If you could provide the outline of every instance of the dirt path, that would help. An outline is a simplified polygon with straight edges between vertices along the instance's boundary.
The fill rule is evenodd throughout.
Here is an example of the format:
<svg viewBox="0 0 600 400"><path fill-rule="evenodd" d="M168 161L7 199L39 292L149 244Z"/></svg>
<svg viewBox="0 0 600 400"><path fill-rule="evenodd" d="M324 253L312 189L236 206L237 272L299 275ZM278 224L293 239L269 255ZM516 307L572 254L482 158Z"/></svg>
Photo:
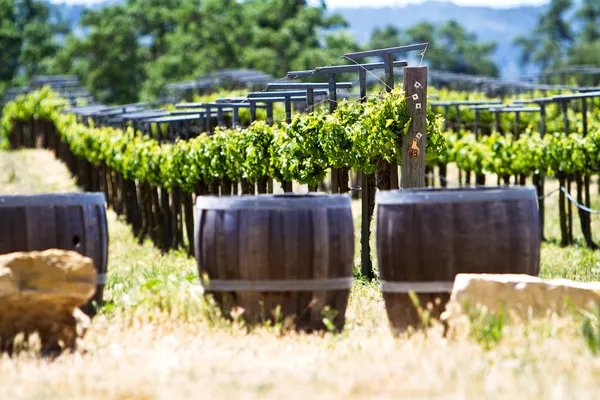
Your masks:
<svg viewBox="0 0 600 400"><path fill-rule="evenodd" d="M0 193L9 194L45 193L79 191L70 175L68 170L65 165L56 161L53 154L49 151L39 150L23 150L9 153L5 152L0 152Z"/></svg>

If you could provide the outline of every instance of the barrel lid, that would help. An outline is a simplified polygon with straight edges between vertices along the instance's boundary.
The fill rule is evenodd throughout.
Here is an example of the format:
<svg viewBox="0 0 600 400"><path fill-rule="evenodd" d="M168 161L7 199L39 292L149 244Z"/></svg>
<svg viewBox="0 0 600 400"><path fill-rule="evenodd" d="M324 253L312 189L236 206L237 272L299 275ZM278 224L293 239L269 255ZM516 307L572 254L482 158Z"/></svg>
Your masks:
<svg viewBox="0 0 600 400"><path fill-rule="evenodd" d="M49 193L22 195L23 194L11 195L0 195L0 207L31 206L57 206L66 205L70 206L77 205L105 205L105 197L103 192L87 192L75 193Z"/></svg>
<svg viewBox="0 0 600 400"><path fill-rule="evenodd" d="M516 200L534 200L538 197L534 186L517 186L513 187L503 186L479 186L477 187L443 188L421 188L405 189L386 191L378 191L376 194L376 204L387 205L420 203L418 204L439 203L459 203L489 201Z"/></svg>
<svg viewBox="0 0 600 400"><path fill-rule="evenodd" d="M266 194L234 196L201 196L197 197L196 205L197 209L239 210L250 209L277 210L304 209L314 209L327 208L325 209L340 208L349 209L351 206L351 198L349 195L339 194L332 195L328 194L312 193L286 193L284 194Z"/></svg>

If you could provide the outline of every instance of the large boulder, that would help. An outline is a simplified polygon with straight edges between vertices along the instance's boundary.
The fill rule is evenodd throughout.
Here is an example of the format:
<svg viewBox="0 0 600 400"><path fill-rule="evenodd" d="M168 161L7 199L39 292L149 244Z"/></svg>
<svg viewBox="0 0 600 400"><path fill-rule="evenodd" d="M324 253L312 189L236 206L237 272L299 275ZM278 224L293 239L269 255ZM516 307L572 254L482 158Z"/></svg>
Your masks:
<svg viewBox="0 0 600 400"><path fill-rule="evenodd" d="M581 283L564 279L554 279L550 280L528 275L516 274L457 274L454 283L450 300L442 317L447 323L465 317L469 311L477 308L484 309L488 312L497 314L502 310L505 314L521 320L543 317L552 314L561 315L574 309L582 309L589 310L600 305L600 282Z"/></svg>
<svg viewBox="0 0 600 400"><path fill-rule="evenodd" d="M11 351L16 337L21 333L26 338L35 333L39 335L42 351L46 353L75 348L77 339L83 336L87 330L91 320L78 307L86 303L95 294L96 284L96 273L93 260L76 252L54 249L44 251L12 253L0 256L0 345L3 351Z"/></svg>

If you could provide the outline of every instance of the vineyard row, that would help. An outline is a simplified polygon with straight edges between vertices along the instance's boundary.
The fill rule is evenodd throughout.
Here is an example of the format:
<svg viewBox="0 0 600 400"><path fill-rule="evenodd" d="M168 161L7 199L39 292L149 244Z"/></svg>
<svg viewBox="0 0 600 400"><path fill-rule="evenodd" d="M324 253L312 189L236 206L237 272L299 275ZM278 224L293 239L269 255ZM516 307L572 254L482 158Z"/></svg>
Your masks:
<svg viewBox="0 0 600 400"><path fill-rule="evenodd" d="M268 180L273 179L281 183L295 181L315 190L330 168L351 169L367 174L376 174L380 165L393 160L401 164L402 138L410 125L404 93L398 89L380 96L374 96L364 103L341 102L333 114L318 113L296 116L290 124L270 126L260 120L243 129L219 129L212 135L203 134L188 140L177 140L172 143L161 143L129 128L125 130L106 127L84 126L73 115L62 113L60 103L49 90L43 89L18 98L5 107L0 127L0 136L14 148L34 145L33 138L41 135L45 147L53 149L79 179L85 190L104 191L111 206L118 211L123 210L140 239L149 233L157 245L166 250L184 245L191 252L191 242L183 243L184 231L188 238L193 236L193 195L213 194L234 195L239 182L242 194L266 193ZM577 132L568 135L552 131L543 137L529 129L519 135L493 133L476 138L469 132L442 132L443 118L427 109L427 165L431 167L455 163L463 171L475 174L480 185L487 174L496 174L506 185L514 175L520 184L528 177L533 177L535 182L542 182L544 176L556 176L563 185L573 180L578 183L597 173L600 162L600 125L592 123L586 138ZM569 233L563 233L563 244L569 243ZM561 192L561 218L565 206ZM591 233L584 228L584 235L591 240Z"/></svg>

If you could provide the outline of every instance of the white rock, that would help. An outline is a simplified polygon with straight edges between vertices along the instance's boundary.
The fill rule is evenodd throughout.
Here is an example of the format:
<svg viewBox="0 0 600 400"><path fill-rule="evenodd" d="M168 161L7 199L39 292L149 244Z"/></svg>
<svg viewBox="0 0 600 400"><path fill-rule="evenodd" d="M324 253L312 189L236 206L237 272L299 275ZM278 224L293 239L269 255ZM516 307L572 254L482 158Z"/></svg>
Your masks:
<svg viewBox="0 0 600 400"><path fill-rule="evenodd" d="M447 321L465 315L466 307L483 307L495 314L504 307L505 313L524 319L531 317L537 318L553 313L561 315L567 312L572 312L572 307L589 310L600 305L600 282L583 283L564 279L554 279L550 280L528 275L512 274L458 274L455 279L451 296L442 319Z"/></svg>

